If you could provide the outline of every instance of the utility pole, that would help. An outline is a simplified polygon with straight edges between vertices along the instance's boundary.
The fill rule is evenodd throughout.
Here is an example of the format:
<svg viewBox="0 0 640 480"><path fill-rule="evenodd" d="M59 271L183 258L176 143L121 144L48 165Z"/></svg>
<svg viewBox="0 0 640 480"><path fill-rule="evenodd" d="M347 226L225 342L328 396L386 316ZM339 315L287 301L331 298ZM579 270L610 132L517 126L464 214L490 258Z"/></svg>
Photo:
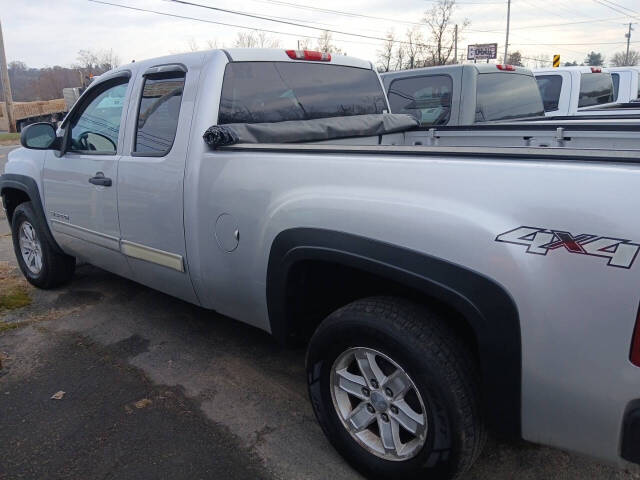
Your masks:
<svg viewBox="0 0 640 480"><path fill-rule="evenodd" d="M459 25L455 24L454 43L454 54L455 52L454 59L454 63L458 64L458 26Z"/></svg>
<svg viewBox="0 0 640 480"><path fill-rule="evenodd" d="M0 24L0 67L2 79L3 90L9 126L9 132L14 133L16 132L16 126L13 111L13 102L7 65L1 23Z"/></svg>
<svg viewBox="0 0 640 480"><path fill-rule="evenodd" d="M628 29L628 33L624 34L627 39L627 43L625 60L625 64L629 66L629 51L630 47L631 31L633 30L632 25L632 23L629 23Z"/></svg>
<svg viewBox="0 0 640 480"><path fill-rule="evenodd" d="M509 43L509 39L510 17L510 8L511 0L508 0L507 20L506 31L506 38L505 43L504 58L503 63L507 64L508 47Z"/></svg>

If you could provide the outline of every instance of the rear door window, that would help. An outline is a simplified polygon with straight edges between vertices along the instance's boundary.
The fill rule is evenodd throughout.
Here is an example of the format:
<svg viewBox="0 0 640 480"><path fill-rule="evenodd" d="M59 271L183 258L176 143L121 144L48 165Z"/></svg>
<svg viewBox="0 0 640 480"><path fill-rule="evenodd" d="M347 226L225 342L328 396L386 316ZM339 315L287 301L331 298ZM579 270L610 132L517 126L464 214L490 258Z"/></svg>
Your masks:
<svg viewBox="0 0 640 480"><path fill-rule="evenodd" d="M519 118L531 117L544 115L543 102L536 81L533 76L514 73L486 73L478 75L477 86L476 113L475 118L476 122L492 121Z"/></svg>
<svg viewBox="0 0 640 480"><path fill-rule="evenodd" d="M226 65L219 111L218 124L275 122L367 114L379 114L388 110L383 90L377 75L373 70L336 65L300 62L233 62Z"/></svg>
<svg viewBox="0 0 640 480"><path fill-rule="evenodd" d="M620 78L620 74L616 73L611 74L611 75L613 86L613 97L617 102L618 97Z"/></svg>
<svg viewBox="0 0 640 480"><path fill-rule="evenodd" d="M562 84L562 77L559 75L542 75L540 76L536 76L536 80L541 94L545 112L549 112L558 110L558 108Z"/></svg>
<svg viewBox="0 0 640 480"><path fill-rule="evenodd" d="M578 107L584 107L614 102L613 82L610 73L587 73L581 75L579 99Z"/></svg>
<svg viewBox="0 0 640 480"><path fill-rule="evenodd" d="M388 97L392 113L403 113L412 115L423 125L444 125L449 121L451 108L452 80L448 75L426 75L393 80L389 86Z"/></svg>
<svg viewBox="0 0 640 480"><path fill-rule="evenodd" d="M170 151L175 138L177 127L185 78L185 74L172 72L164 75L145 77L138 113L136 128L136 135L134 152L138 154L164 156Z"/></svg>

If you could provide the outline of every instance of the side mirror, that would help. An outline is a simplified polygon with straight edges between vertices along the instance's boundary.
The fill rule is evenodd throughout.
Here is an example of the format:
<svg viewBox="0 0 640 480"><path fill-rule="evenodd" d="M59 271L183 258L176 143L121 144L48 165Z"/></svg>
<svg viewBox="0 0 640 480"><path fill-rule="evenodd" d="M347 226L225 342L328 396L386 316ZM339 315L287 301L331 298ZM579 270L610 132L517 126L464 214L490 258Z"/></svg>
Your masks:
<svg viewBox="0 0 640 480"><path fill-rule="evenodd" d="M39 123L35 123L22 128L20 140L22 146L29 149L45 150L54 149L58 149L60 145L60 140L56 135L56 129L52 124L44 122Z"/></svg>

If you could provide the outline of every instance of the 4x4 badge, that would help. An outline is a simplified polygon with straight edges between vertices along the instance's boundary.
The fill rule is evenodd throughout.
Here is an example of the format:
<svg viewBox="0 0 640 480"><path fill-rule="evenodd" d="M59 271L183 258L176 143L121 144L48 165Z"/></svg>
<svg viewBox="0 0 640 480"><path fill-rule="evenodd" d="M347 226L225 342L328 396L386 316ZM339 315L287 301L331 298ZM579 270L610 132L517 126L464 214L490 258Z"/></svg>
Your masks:
<svg viewBox="0 0 640 480"><path fill-rule="evenodd" d="M627 240L590 234L580 234L575 236L566 231L532 227L522 226L498 235L495 241L526 246L526 252L532 254L545 255L550 251L561 249L571 253L608 258L607 265L627 269L631 267L640 249L640 245Z"/></svg>

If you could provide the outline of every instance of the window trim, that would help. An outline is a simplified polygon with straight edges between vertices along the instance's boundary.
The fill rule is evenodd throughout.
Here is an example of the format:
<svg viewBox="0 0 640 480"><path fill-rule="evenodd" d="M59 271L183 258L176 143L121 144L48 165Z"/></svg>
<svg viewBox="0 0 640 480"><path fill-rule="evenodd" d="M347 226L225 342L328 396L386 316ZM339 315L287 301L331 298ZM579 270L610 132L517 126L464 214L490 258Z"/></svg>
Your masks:
<svg viewBox="0 0 640 480"><path fill-rule="evenodd" d="M64 148L60 155L72 154L81 155L112 156L117 155L121 137L122 128L119 129L118 136L118 140L115 152L100 152L89 150L71 150L71 137L72 125L84 112L86 108L95 98L109 89L119 85L127 85L127 90L130 86L131 73L128 71L122 71L96 84L85 92L77 102L72 110L66 118L60 128L64 129L63 143ZM126 112L127 96L125 92L125 104L122 109L121 116ZM123 124L121 121L121 128Z"/></svg>
<svg viewBox="0 0 640 480"><path fill-rule="evenodd" d="M186 77L188 72L185 66L181 64L168 64L149 68L148 70L143 73L141 86L138 93L137 104L135 114L133 121L134 130L133 137L133 141L130 154L133 157L151 157L160 158L165 157L170 154L174 146L178 131L178 127L186 83ZM135 150L137 142L138 132L138 121L144 89L147 79L169 79L172 78L183 78L183 90L180 101L180 107L176 124L176 131L173 137L171 144L167 150L162 152L138 152ZM166 69L161 69L161 67L170 67Z"/></svg>
<svg viewBox="0 0 640 480"><path fill-rule="evenodd" d="M392 92L393 84L398 81L405 80L422 78L431 77L446 77L449 79L451 87L450 90L451 95L450 96L449 112L445 122L439 125L432 124L426 125L428 124L423 125L420 121L420 127L439 126L446 126L451 119L451 115L453 107L453 102L454 80L451 74L442 72L444 73L425 74L417 75L409 75L393 79L386 90L386 93L389 105L389 111L392 113L400 113L394 111L391 107L391 101L389 97Z"/></svg>

